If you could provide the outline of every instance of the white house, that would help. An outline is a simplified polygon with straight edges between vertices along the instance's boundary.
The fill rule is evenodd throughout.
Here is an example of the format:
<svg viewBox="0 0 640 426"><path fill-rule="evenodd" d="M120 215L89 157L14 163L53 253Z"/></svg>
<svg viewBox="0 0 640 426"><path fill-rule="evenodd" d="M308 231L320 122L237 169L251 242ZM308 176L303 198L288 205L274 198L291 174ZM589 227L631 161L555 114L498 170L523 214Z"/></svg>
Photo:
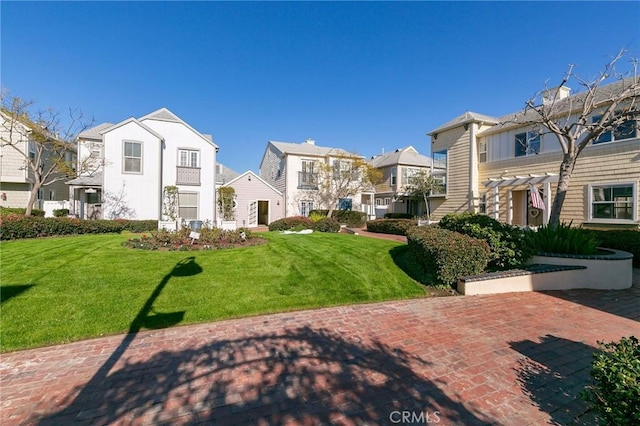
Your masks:
<svg viewBox="0 0 640 426"><path fill-rule="evenodd" d="M319 193L322 176L322 171L325 165L334 165L347 162L349 158L354 158L353 154L339 148L322 147L315 145L315 141L309 139L301 143L293 143L269 141L265 150L260 167L260 176L267 183L284 194L285 216L308 216L310 211L316 209L329 209L323 202ZM366 212L370 216L374 216L373 205L373 189L369 192L359 192L352 197L339 200L339 206L333 206L342 209L348 209Z"/></svg>
<svg viewBox="0 0 640 426"><path fill-rule="evenodd" d="M100 149L103 156L103 166L90 176L83 176L84 180L71 182L71 190L78 197L88 189L102 192L102 216L107 219L122 218L163 220L163 193L165 187L174 186L178 187L179 217L187 223L192 220L215 222L215 170L217 147L211 136L200 133L165 107L140 118L130 118L113 125L102 125L82 134L80 140L87 143L82 149L84 154L78 161L86 161L88 155L96 155ZM97 181L101 173L100 186Z"/></svg>

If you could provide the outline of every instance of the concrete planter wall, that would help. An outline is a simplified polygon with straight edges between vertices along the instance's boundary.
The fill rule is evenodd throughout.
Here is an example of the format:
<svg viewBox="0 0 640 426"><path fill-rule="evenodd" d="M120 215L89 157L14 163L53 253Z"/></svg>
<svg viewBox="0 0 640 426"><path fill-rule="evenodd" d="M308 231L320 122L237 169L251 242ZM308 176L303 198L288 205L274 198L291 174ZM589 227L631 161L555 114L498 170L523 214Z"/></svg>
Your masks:
<svg viewBox="0 0 640 426"><path fill-rule="evenodd" d="M574 272L575 279L570 280L562 285L563 289L581 288L598 289L623 289L631 287L632 283L632 265L633 255L627 252L611 249L599 248L608 254L588 255L568 255L548 253L544 255L533 256L528 262L532 264L542 264L561 265L584 266L586 269Z"/></svg>

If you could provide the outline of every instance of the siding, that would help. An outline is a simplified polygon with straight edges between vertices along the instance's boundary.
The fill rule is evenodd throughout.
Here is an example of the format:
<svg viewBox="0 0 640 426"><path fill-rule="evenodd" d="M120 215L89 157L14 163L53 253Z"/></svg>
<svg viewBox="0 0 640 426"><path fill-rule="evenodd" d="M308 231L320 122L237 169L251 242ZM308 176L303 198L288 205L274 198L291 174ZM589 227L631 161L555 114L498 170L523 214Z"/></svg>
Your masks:
<svg viewBox="0 0 640 426"><path fill-rule="evenodd" d="M268 224L284 217L284 200L282 195L274 190L259 179L255 174L250 173L240 177L229 185L234 188L236 195L236 221L239 226L248 226L249 222L249 213L248 215L249 204L253 201L269 201L269 215Z"/></svg>

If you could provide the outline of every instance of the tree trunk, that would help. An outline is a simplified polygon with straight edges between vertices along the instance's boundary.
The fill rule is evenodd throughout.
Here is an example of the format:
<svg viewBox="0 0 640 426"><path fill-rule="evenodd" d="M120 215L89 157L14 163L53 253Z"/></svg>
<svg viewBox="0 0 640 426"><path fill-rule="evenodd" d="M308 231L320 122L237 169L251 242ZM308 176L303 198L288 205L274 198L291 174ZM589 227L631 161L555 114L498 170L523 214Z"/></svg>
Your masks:
<svg viewBox="0 0 640 426"><path fill-rule="evenodd" d="M428 198L426 194L423 194L423 196L425 204L425 208L427 219L428 220L430 220L430 211L429 207Z"/></svg>
<svg viewBox="0 0 640 426"><path fill-rule="evenodd" d="M334 213L335 208L331 205L328 210L327 215L328 218L332 217L333 211Z"/></svg>
<svg viewBox="0 0 640 426"><path fill-rule="evenodd" d="M570 179L576 162L577 156L571 153L563 155L563 159L560 168L559 179L556 192L551 209L548 226L555 229L560 223L560 215L569 185Z"/></svg>
<svg viewBox="0 0 640 426"><path fill-rule="evenodd" d="M34 202L35 203L40 186L34 184L30 193L28 202L25 211L25 216L31 216L33 207Z"/></svg>

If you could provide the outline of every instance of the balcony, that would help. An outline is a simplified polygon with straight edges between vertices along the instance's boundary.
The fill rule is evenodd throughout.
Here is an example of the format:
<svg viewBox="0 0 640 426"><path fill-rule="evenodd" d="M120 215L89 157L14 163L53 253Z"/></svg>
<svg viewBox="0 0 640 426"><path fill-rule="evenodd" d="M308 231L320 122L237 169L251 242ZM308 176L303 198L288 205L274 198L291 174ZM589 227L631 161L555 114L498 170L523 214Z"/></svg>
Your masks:
<svg viewBox="0 0 640 426"><path fill-rule="evenodd" d="M307 189L318 190L318 173L302 172L298 172L298 189Z"/></svg>
<svg viewBox="0 0 640 426"><path fill-rule="evenodd" d="M200 185L200 180L201 168L186 167L178 166L177 169L177 174L176 185Z"/></svg>

